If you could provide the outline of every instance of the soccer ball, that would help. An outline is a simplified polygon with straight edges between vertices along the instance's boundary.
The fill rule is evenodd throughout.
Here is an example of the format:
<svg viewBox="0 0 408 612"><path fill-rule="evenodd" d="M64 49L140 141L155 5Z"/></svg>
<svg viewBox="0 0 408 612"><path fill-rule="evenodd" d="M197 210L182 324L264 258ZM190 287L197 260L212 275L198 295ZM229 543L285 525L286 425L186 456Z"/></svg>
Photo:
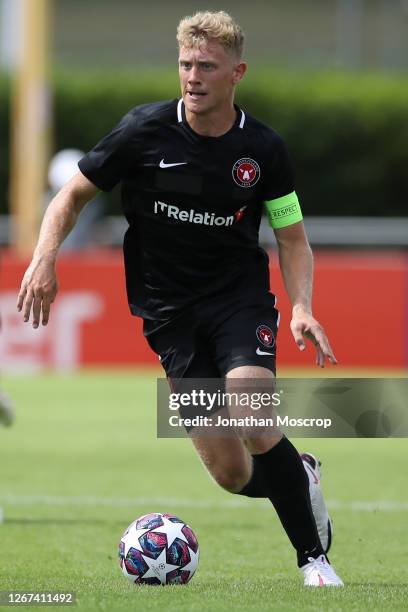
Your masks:
<svg viewBox="0 0 408 612"><path fill-rule="evenodd" d="M198 542L191 528L180 519L173 515L166 513L151 513L134 520L125 531L119 543L119 562L123 573L133 584L149 584L154 585L177 584L185 584L191 579L197 569L199 557L199 549Z"/></svg>

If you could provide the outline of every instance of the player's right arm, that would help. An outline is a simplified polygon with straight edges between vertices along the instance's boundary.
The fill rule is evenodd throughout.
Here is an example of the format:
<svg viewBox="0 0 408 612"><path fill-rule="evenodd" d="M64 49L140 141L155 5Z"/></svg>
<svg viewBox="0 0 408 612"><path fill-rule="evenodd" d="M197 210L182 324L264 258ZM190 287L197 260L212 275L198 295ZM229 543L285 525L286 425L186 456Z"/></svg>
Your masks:
<svg viewBox="0 0 408 612"><path fill-rule="evenodd" d="M32 326L36 329L41 321L44 326L48 323L51 304L55 299L58 289L55 265L59 249L62 243L74 226L81 211L86 204L98 194L98 188L79 171L60 191L49 204L43 219L38 240L32 260L23 277L17 303L17 310L23 312L24 321L29 321L32 312Z"/></svg>
<svg viewBox="0 0 408 612"><path fill-rule="evenodd" d="M41 321L44 326L48 323L50 308L57 294L57 281L55 267L58 251L63 241L74 226L80 212L87 202L97 195L98 190L109 191L121 180L130 163L136 159L139 145L143 141L137 127L138 106L124 116L113 130L98 143L78 163L80 171L66 184L49 205L41 226L39 239L30 265L24 275L17 303L18 310L23 312L24 321L29 321L32 313L32 327L37 328Z"/></svg>

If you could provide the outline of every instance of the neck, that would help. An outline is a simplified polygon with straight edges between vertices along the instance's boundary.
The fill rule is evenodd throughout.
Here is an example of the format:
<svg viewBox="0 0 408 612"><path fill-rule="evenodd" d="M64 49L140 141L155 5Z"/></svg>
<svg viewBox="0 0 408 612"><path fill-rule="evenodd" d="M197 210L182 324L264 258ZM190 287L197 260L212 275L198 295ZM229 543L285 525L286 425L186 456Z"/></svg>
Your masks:
<svg viewBox="0 0 408 612"><path fill-rule="evenodd" d="M232 104L231 107L226 110L209 112L208 114L197 114L190 111L185 107L186 120L192 129L201 136L217 137L221 136L230 130L234 124L236 119L236 110Z"/></svg>

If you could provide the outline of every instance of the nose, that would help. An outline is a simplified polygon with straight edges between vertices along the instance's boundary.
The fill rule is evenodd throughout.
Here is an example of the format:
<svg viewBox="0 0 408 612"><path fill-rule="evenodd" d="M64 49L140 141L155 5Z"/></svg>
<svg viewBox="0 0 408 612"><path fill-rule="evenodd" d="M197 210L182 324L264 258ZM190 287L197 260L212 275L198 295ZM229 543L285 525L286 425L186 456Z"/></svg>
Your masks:
<svg viewBox="0 0 408 612"><path fill-rule="evenodd" d="M192 84L196 84L200 83L199 72L199 70L197 66L193 65L190 70L188 76L188 82Z"/></svg>

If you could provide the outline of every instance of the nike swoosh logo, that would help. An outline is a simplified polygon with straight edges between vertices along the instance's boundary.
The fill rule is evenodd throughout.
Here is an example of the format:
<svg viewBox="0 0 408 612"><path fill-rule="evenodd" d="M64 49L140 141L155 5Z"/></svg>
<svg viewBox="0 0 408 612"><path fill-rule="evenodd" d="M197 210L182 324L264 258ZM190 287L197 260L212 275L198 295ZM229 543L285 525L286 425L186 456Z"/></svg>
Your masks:
<svg viewBox="0 0 408 612"><path fill-rule="evenodd" d="M264 351L263 351L258 347L256 350L256 354L259 355L266 355L273 356L276 354Z"/></svg>
<svg viewBox="0 0 408 612"><path fill-rule="evenodd" d="M162 168L166 168L183 165L186 165L188 162L167 163L164 162L164 159L162 159L159 164L159 167Z"/></svg>

